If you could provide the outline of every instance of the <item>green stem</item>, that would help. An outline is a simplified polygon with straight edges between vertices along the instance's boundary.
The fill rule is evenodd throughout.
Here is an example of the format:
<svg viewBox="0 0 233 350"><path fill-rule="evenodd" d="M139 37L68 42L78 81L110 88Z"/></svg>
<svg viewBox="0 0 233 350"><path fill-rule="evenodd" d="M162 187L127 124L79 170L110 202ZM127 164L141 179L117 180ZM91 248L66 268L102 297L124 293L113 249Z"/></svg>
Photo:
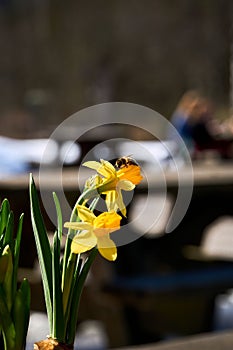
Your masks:
<svg viewBox="0 0 233 350"><path fill-rule="evenodd" d="M71 291L74 278L74 273L77 261L78 260L80 259L80 256L76 254L71 253L68 262L65 276L66 278L64 282L63 297L63 304L64 314L68 313L67 312L67 307L70 296L70 291Z"/></svg>
<svg viewBox="0 0 233 350"><path fill-rule="evenodd" d="M66 267L64 275L63 288L63 304L65 328L69 334L69 329L66 328L69 327L70 318L73 312L76 312L70 308L73 308L72 303L73 298L81 299L77 291L78 287L77 281L81 279L79 275L82 264L80 257L80 253L79 255L72 253L69 248L70 253L68 261ZM94 198L92 202L89 206L90 210L94 210L99 200L99 196ZM79 203L80 205L80 198L79 198L74 208L71 216L71 220L75 220L75 215L74 211ZM69 244L71 244L71 239L68 237L66 238L70 240ZM92 253L89 255L92 256ZM78 313L78 310L75 311ZM78 309L78 304L77 307Z"/></svg>
<svg viewBox="0 0 233 350"><path fill-rule="evenodd" d="M68 332L69 331L67 328L67 327L69 323L70 315L72 313L71 308L72 301L74 294L76 298L77 296L77 292L75 288L77 277L78 279L79 275L82 265L82 259L76 259L76 264L72 264L72 274L70 280L71 278L71 282L69 286L70 287L67 293L67 296L66 309L64 310L65 314L65 324L66 336ZM71 258L74 255L76 254L71 254Z"/></svg>
<svg viewBox="0 0 233 350"><path fill-rule="evenodd" d="M80 256L80 254L74 254L70 252L70 246L68 250L67 248L66 250L66 254L69 250L69 258L67 263L66 265L63 261L63 273L62 277L63 277L62 283L63 297L63 305L65 311L66 309L69 296L69 292L71 285L72 277L73 279L76 263L79 264ZM93 211L95 208L98 202L100 197L99 196L95 198L94 198L89 208ZM68 233L66 244L66 248L71 245L72 240L69 234ZM71 219L71 223L73 219L74 221L74 213L76 206L81 203L77 203L79 200L76 203L72 212ZM65 262L65 257L64 260ZM65 265L65 270L64 268Z"/></svg>
<svg viewBox="0 0 233 350"><path fill-rule="evenodd" d="M81 205L86 201L94 197L98 197L99 199L99 194L96 188L91 188L84 190L84 192L80 195L73 208L70 219L70 222L74 222L79 220L78 215L77 217L76 211L77 205ZM70 255L70 250L72 238L76 231L69 229L68 232L65 247L63 262L62 279L62 290L64 290L64 286L66 278L66 272Z"/></svg>
<svg viewBox="0 0 233 350"><path fill-rule="evenodd" d="M68 331L66 343L69 344L73 344L75 336L77 323L78 315L79 304L83 288L88 274L91 266L94 261L98 251L97 248L93 248L93 250L91 251L89 256L85 262L78 277L76 278L74 287L75 293L75 295L73 294L71 305L71 310L68 327L67 329Z"/></svg>
<svg viewBox="0 0 233 350"><path fill-rule="evenodd" d="M65 335L64 326L64 315L62 297L61 283L60 264L60 243L59 234L56 230L54 237L53 247L52 252L52 274L53 292L52 307L53 313L53 317L52 332L51 333L53 338L57 339L59 341L64 342Z"/></svg>

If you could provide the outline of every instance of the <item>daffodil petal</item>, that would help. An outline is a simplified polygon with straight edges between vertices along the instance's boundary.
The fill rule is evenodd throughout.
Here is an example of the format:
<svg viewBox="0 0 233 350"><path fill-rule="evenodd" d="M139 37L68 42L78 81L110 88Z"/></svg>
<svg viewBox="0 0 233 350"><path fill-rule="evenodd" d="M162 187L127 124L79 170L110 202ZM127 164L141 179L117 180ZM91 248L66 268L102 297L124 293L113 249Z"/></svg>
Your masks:
<svg viewBox="0 0 233 350"><path fill-rule="evenodd" d="M100 174L107 178L114 176L115 176L116 172L116 171L112 164L109 162L102 159L101 158L100 162L94 161L88 161L84 163L83 162L83 166L85 166L92 169L97 171Z"/></svg>
<svg viewBox="0 0 233 350"><path fill-rule="evenodd" d="M106 194L106 196L105 200L108 211L113 211L111 210L117 211L117 207L118 209L116 202L117 198L117 194L115 190L111 191L108 191Z"/></svg>
<svg viewBox="0 0 233 350"><path fill-rule="evenodd" d="M100 254L106 259L110 261L112 261L116 260L117 256L117 249L115 243L110 239L108 235L107 236L99 237L97 241L97 247L99 251Z"/></svg>
<svg viewBox="0 0 233 350"><path fill-rule="evenodd" d="M116 211L119 209L124 216L126 217L126 210L125 205L123 201L123 196L122 198L121 190L117 190L119 191L111 191L107 192L105 201L108 209L108 211Z"/></svg>
<svg viewBox="0 0 233 350"><path fill-rule="evenodd" d="M88 162L84 162L82 165L84 166L92 169L98 171L98 169L103 165L99 162L95 161L86 161Z"/></svg>
<svg viewBox="0 0 233 350"><path fill-rule="evenodd" d="M83 230L87 231L88 229L88 231L92 229L92 225L86 222L66 222L64 225L65 228L67 228L75 230Z"/></svg>
<svg viewBox="0 0 233 350"><path fill-rule="evenodd" d="M92 231L88 231L76 235L73 239L71 245L71 252L77 254L83 253L91 249L96 246L97 242L97 238L96 237L93 233Z"/></svg>
<svg viewBox="0 0 233 350"><path fill-rule="evenodd" d="M123 197L122 196L121 191L117 191L117 193L116 204L120 211L121 211L122 215L126 217L126 210L125 205L123 201Z"/></svg>
<svg viewBox="0 0 233 350"><path fill-rule="evenodd" d="M109 180L110 179L115 177L116 175L116 171L112 164L109 162L102 159L100 161L100 166L97 171L98 171L98 173L102 175Z"/></svg>
<svg viewBox="0 0 233 350"><path fill-rule="evenodd" d="M81 220L82 221L92 223L95 218L96 218L94 214L90 209L83 205L77 205L78 215Z"/></svg>
<svg viewBox="0 0 233 350"><path fill-rule="evenodd" d="M135 186L131 181L127 180L119 180L117 186L119 188L122 190L129 191L133 190L135 187Z"/></svg>
<svg viewBox="0 0 233 350"><path fill-rule="evenodd" d="M100 160L102 165L103 165L107 172L108 171L110 173L115 174L116 172L116 170L113 165L109 162L105 160L102 159Z"/></svg>

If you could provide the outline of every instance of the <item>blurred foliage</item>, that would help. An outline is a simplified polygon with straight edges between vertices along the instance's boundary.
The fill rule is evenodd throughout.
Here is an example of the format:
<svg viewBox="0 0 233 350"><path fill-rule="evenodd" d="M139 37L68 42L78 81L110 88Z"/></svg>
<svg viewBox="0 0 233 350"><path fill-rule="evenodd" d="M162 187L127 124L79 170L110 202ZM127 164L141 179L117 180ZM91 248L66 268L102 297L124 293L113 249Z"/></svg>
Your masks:
<svg viewBox="0 0 233 350"><path fill-rule="evenodd" d="M19 288L17 282L18 268L20 249L22 232L23 214L20 217L16 232L16 236L14 236L14 215L12 211L8 200L4 199L1 204L0 211L0 343L3 338L5 350L24 350L25 348L27 332L29 323L30 305L30 286L27 279L23 279Z"/></svg>
<svg viewBox="0 0 233 350"><path fill-rule="evenodd" d="M198 88L222 106L228 103L229 93L230 19L230 0L183 0L109 1L72 0L68 2L56 0L0 0L0 7L0 94L0 112L5 130L15 128L23 135L33 134L37 130L45 133L52 125L56 125L71 114L85 107L98 103L110 101L123 101L141 104L152 108L169 118L182 94L189 89ZM4 117L6 111L13 114L15 109L25 111L24 122L16 126L8 117Z"/></svg>

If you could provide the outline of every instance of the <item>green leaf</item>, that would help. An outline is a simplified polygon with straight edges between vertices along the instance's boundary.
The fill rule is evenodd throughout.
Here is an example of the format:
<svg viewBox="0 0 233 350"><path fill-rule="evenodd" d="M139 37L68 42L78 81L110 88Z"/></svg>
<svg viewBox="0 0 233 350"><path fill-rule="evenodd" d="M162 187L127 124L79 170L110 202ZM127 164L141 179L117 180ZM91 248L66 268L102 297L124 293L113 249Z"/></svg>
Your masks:
<svg viewBox="0 0 233 350"><path fill-rule="evenodd" d="M8 244L4 249L2 256L3 257L7 257L7 267L4 280L3 283L3 287L5 294L5 299L9 312L11 309L13 301L12 294L12 285L13 267L12 254L10 248Z"/></svg>
<svg viewBox="0 0 233 350"><path fill-rule="evenodd" d="M30 175L30 195L31 215L32 225L34 233L37 250L40 266L44 291L45 300L50 329L51 332L53 327L52 314L52 304L53 294L52 271L52 255L47 233L43 219L40 209L39 201L35 184L32 175Z"/></svg>
<svg viewBox="0 0 233 350"><path fill-rule="evenodd" d="M73 293L71 304L69 322L67 329L68 330L67 335L66 343L69 344L73 344L75 337L76 330L78 317L78 312L79 304L83 288L85 282L91 266L97 254L98 250L94 248L85 262L80 273L75 279L74 289L75 293Z"/></svg>
<svg viewBox="0 0 233 350"><path fill-rule="evenodd" d="M71 244L72 240L71 236L73 236L73 232L71 232L67 234L67 236L65 246L65 250L63 260L62 278L62 290L64 290L65 286L65 282L67 279L67 275L66 277L67 271L67 270L69 262L69 258L71 250Z"/></svg>
<svg viewBox="0 0 233 350"><path fill-rule="evenodd" d="M8 257L5 253L4 255L0 256L0 283L3 283L5 278L8 266L9 255Z"/></svg>
<svg viewBox="0 0 233 350"><path fill-rule="evenodd" d="M58 236L59 240L61 241L62 238L63 226L62 213L60 205L59 200L55 192L53 192L53 196L56 209L57 219Z"/></svg>
<svg viewBox="0 0 233 350"><path fill-rule="evenodd" d="M71 253L68 263L66 271L66 277L64 285L63 296L63 306L65 317L65 327L66 329L69 320L70 314L70 310L71 306L72 296L74 292L75 278L77 278L77 274L75 274L76 269L77 271L77 267L78 265L78 270L80 270L82 261L81 263L80 255L75 254Z"/></svg>
<svg viewBox="0 0 233 350"><path fill-rule="evenodd" d="M60 243L58 231L56 231L54 235L53 247L52 258L52 264L53 286L53 326L52 337L57 340L61 342L65 342L64 316L63 309L62 294L61 285L60 262Z"/></svg>
<svg viewBox="0 0 233 350"><path fill-rule="evenodd" d="M5 198L2 202L1 208L0 211L0 234L2 234L3 233L5 229L7 224L8 218L10 211L10 205L8 200L6 199Z"/></svg>
<svg viewBox="0 0 233 350"><path fill-rule="evenodd" d="M5 300L5 293L1 284L0 285L0 322L3 334L4 339L5 349L10 350L15 350L15 335L16 337L15 329L10 313Z"/></svg>
<svg viewBox="0 0 233 350"><path fill-rule="evenodd" d="M23 224L24 214L21 214L18 225L17 230L14 248L14 262L13 271L12 288L13 298L14 296L15 295L17 287L17 277L19 260L20 248L22 232L22 228Z"/></svg>
<svg viewBox="0 0 233 350"><path fill-rule="evenodd" d="M1 257L4 247L4 232L0 237L0 255Z"/></svg>
<svg viewBox="0 0 233 350"><path fill-rule="evenodd" d="M9 245L11 252L13 252L14 238L14 216L12 211L10 211L8 217L7 223L6 225L6 229L4 235L4 240L3 242L4 246Z"/></svg>
<svg viewBox="0 0 233 350"><path fill-rule="evenodd" d="M29 283L27 279L24 279L22 282L20 287L16 294L13 307L13 312L12 312L15 329L16 336L15 337L16 349L23 350L25 347L27 333L28 329L30 312L30 287Z"/></svg>

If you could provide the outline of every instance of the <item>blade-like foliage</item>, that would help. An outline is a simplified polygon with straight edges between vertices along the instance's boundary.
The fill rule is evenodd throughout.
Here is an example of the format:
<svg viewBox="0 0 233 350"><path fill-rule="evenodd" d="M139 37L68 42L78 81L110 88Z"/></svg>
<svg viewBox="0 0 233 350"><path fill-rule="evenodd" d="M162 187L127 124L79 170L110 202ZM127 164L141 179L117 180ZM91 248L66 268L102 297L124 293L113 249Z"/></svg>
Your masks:
<svg viewBox="0 0 233 350"><path fill-rule="evenodd" d="M17 230L14 248L14 259L13 274L12 293L13 297L15 295L17 287L17 277L19 260L20 248L22 234L22 230L23 224L24 214L21 214L18 225Z"/></svg>
<svg viewBox="0 0 233 350"><path fill-rule="evenodd" d="M5 349L10 350L15 350L15 335L16 337L15 327L9 311L5 300L5 292L1 284L0 285L0 323L2 327L3 333L4 331L4 341Z"/></svg>
<svg viewBox="0 0 233 350"><path fill-rule="evenodd" d="M85 262L82 268L80 273L76 276L74 287L75 293L73 293L71 304L69 320L67 335L67 344L73 344L75 336L78 317L78 314L79 304L81 296L85 281L89 272L91 266L97 254L97 250L98 249L94 248Z"/></svg>
<svg viewBox="0 0 233 350"><path fill-rule="evenodd" d="M53 193L53 197L56 209L57 219L58 238L61 242L62 237L63 227L62 213L59 200L55 192Z"/></svg>
<svg viewBox="0 0 233 350"><path fill-rule="evenodd" d="M53 249L52 254L52 265L53 287L53 326L52 335L53 337L61 342L65 342L64 315L63 311L62 294L61 285L60 262L60 242L57 230L54 235Z"/></svg>
<svg viewBox="0 0 233 350"><path fill-rule="evenodd" d="M53 321L52 320L52 301L53 297L52 293L53 289L52 274L52 255L47 233L42 215L40 209L39 200L36 188L32 174L30 177L30 193L31 215L32 225L34 233L37 250L40 266L42 277L44 292L45 299L48 317L50 328L52 330Z"/></svg>
<svg viewBox="0 0 233 350"><path fill-rule="evenodd" d="M10 212L10 208L9 201L6 199L4 199L1 206L0 213L1 220L0 221L0 234L2 235L7 225L8 217Z"/></svg>
<svg viewBox="0 0 233 350"><path fill-rule="evenodd" d="M19 260L21 237L22 233L23 213L20 217L16 233L16 237L14 237L14 216L7 199L2 202L2 205L0 211L0 290L0 325L2 336L4 340L4 350L24 350L29 321L30 307L30 287L28 281L25 279L22 283L20 288L17 292L17 276Z"/></svg>
<svg viewBox="0 0 233 350"><path fill-rule="evenodd" d="M75 282L76 278L78 278L78 272L80 271L82 262L80 258L80 257L75 254L71 254L70 258L69 259L66 271L66 277L64 285L63 296L63 303L65 318L65 326L67 329L68 322L70 317L70 313L72 298L73 293L77 291L74 290ZM78 268L78 271L75 275L75 272Z"/></svg>
<svg viewBox="0 0 233 350"><path fill-rule="evenodd" d="M6 227L4 234L4 243L3 241L4 246L9 245L11 252L13 252L14 240L14 216L12 211L9 212L9 213L7 222Z"/></svg>
<svg viewBox="0 0 233 350"><path fill-rule="evenodd" d="M15 343L17 344L17 348L16 349L24 350L29 321L30 311L30 287L28 282L25 278L22 282L20 287L16 293L14 301L13 310L12 315L13 313L13 320L15 327Z"/></svg>

